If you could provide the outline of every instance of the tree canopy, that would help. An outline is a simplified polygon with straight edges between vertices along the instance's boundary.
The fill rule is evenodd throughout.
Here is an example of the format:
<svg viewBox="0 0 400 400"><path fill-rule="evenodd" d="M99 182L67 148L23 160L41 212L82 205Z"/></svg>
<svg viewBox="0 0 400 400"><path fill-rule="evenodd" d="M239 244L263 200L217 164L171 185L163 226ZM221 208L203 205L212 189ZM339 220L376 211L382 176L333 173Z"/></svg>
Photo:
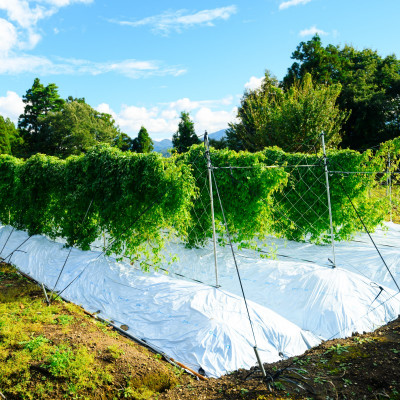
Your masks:
<svg viewBox="0 0 400 400"><path fill-rule="evenodd" d="M53 83L44 86L37 77L32 86L22 98L25 104L24 113L19 117L18 128L24 143L19 145L19 150L17 155L27 157L39 153L57 156L61 158L81 154L99 142L111 144L124 150L131 150L131 139L120 131L115 122L109 114L99 112L86 103L84 98L76 98L69 96L66 101L59 97L57 86Z"/></svg>
<svg viewBox="0 0 400 400"><path fill-rule="evenodd" d="M347 119L348 113L339 110L336 101L341 89L340 84L326 85L314 84L310 74L306 74L301 81L297 81L286 90L282 89L276 79L266 72L264 81L260 89L246 91L241 101L237 116L238 122L231 123L226 133L228 145L231 149L240 150L259 151L269 146L278 146L287 151L308 151L310 147L319 148L320 144L319 137L322 131L326 135L328 147L337 147L341 140L340 132L342 123Z"/></svg>
<svg viewBox="0 0 400 400"><path fill-rule="evenodd" d="M40 136L42 126L39 118L46 115L52 111L59 111L63 106L65 102L58 94L58 87L53 83L46 86L40 83L40 79L36 78L32 86L23 97L23 101L25 104L24 113L19 118L18 127L25 143L23 152L25 156L29 156L38 152L41 151L39 144L41 140Z"/></svg>
<svg viewBox="0 0 400 400"><path fill-rule="evenodd" d="M114 138L113 142L113 146L116 147L122 151L128 151L132 150L132 143L133 139L125 133L121 132Z"/></svg>
<svg viewBox="0 0 400 400"><path fill-rule="evenodd" d="M343 129L343 140L341 146L356 149L363 149L376 146L380 143L400 135L400 61L393 54L383 58L377 52L370 49L358 50L346 44L343 48L329 44L324 48L318 34L307 42L301 42L291 56L295 61L289 69L283 80L283 85L286 90L309 72L312 76L314 81L321 84L342 84L342 90L338 97L338 104L341 109L352 111Z"/></svg>
<svg viewBox="0 0 400 400"><path fill-rule="evenodd" d="M40 116L38 120L41 127L37 142L37 147L43 153L64 158L70 155L78 155L86 151L99 142L113 144L115 140L121 133L111 115L99 112L86 103L77 101L71 101L64 104L60 111L52 111L44 115Z"/></svg>
<svg viewBox="0 0 400 400"><path fill-rule="evenodd" d="M0 115L0 154L15 154L22 142L20 135L13 122L8 118L4 119L4 117Z"/></svg>
<svg viewBox="0 0 400 400"><path fill-rule="evenodd" d="M146 127L142 126L138 134L137 138L133 139L132 144L132 150L138 153L149 153L153 151L154 147L153 142L148 133Z"/></svg>
<svg viewBox="0 0 400 400"><path fill-rule="evenodd" d="M180 118L181 118L179 123L177 132L173 136L172 142L173 146L177 153L182 153L187 152L190 147L194 144L198 144L201 143L200 139L196 135L193 122L190 118L189 112L182 112Z"/></svg>

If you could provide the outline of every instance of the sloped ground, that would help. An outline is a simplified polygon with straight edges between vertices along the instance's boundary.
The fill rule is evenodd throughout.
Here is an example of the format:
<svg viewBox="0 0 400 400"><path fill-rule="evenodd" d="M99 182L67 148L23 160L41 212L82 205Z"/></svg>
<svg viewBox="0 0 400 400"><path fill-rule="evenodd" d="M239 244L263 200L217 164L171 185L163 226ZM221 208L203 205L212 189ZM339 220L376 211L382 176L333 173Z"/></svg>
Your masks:
<svg viewBox="0 0 400 400"><path fill-rule="evenodd" d="M273 375L279 370L290 365L295 371L291 370L287 371L275 381L275 386L269 390L266 384L260 382L259 373L255 372L249 376L250 371L241 370L217 380L196 383L185 389L174 389L162 395L159 399L259 399L322 399L326 400L335 399L400 399L400 318L371 333L356 335L346 339L326 341L319 346L307 352L303 356L277 363L265 365L266 371ZM287 381L285 378L295 379L303 388Z"/></svg>
<svg viewBox="0 0 400 400"><path fill-rule="evenodd" d="M266 366L267 373L274 374L282 368L291 365L289 369L269 387L260 378L258 372L241 370L218 379L198 381L183 373L181 369L162 361L160 356L152 353L118 334L102 323L86 315L79 307L60 301L54 301L50 307L45 306L41 289L20 276L10 265L0 264L0 398L13 399L61 399L66 398L109 399L127 398L136 399L259 399L400 399L400 318L372 333L354 336L350 338L325 342L302 356Z"/></svg>
<svg viewBox="0 0 400 400"><path fill-rule="evenodd" d="M45 302L42 290L17 273L14 268L0 263L0 390L7 399L60 399L67 398L114 399L123 398L146 399L177 385L191 380L181 369L160 360L160 357L116 333L104 324L87 315L77 306L58 300L48 307Z"/></svg>

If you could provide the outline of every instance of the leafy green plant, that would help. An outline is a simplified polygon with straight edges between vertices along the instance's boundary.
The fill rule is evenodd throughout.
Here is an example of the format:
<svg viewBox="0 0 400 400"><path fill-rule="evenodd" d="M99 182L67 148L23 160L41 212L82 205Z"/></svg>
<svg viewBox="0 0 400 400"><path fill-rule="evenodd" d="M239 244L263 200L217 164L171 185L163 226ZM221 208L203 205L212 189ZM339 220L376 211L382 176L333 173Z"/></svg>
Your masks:
<svg viewBox="0 0 400 400"><path fill-rule="evenodd" d="M105 145L100 145L81 156L72 156L65 160L38 154L25 161L5 155L0 155L0 221L26 231L30 234L45 234L52 238L60 236L66 239L68 245L73 245L82 249L89 249L89 245L104 232L109 236L109 243L105 250L107 254L116 253L134 260L144 256L156 262L160 260L160 253L166 238L165 232L181 235L185 232L190 217L189 212L195 192L193 176L186 165L178 165L156 153L140 154L123 152Z"/></svg>
<svg viewBox="0 0 400 400"><path fill-rule="evenodd" d="M241 388L240 391L241 396L245 396L249 391L249 390L245 388Z"/></svg>
<svg viewBox="0 0 400 400"><path fill-rule="evenodd" d="M278 390L286 390L285 386L280 382L279 381L274 383L274 387Z"/></svg>
<svg viewBox="0 0 400 400"><path fill-rule="evenodd" d="M74 317L69 315L59 315L57 318L58 323L62 325L68 325L72 323L74 319Z"/></svg>
<svg viewBox="0 0 400 400"><path fill-rule="evenodd" d="M395 354L399 354L400 352L400 350L393 348L390 350Z"/></svg>
<svg viewBox="0 0 400 400"><path fill-rule="evenodd" d="M110 354L112 358L117 359L121 357L124 353L125 352L116 345L111 345L107 347L107 350Z"/></svg>
<svg viewBox="0 0 400 400"><path fill-rule="evenodd" d="M370 343L374 341L374 339L372 338L362 338L357 336L353 338L353 341L357 343L357 344Z"/></svg>
<svg viewBox="0 0 400 400"><path fill-rule="evenodd" d="M277 236L300 241L307 239L315 243L330 242L330 224L327 205L327 192L322 159L322 154L286 153L278 148L268 148L264 150L265 160L266 165L286 165L290 166L305 165L310 165L314 167L300 168L289 168L290 173L287 184L281 191L277 191L274 197L272 214L273 218L272 233ZM388 199L384 198L377 199L369 197L369 190L378 185L377 173L385 169L384 164L380 158L376 158L370 151L360 153L350 150L332 150L327 152L330 171L346 171L361 172L349 174L335 173L329 175L333 225L335 240L349 240L356 233L363 229L351 203L355 205L365 224L369 230L373 230L387 215L389 206Z"/></svg>
<svg viewBox="0 0 400 400"><path fill-rule="evenodd" d="M337 345L333 345L326 350L324 354L334 353L340 355L345 352L346 352L350 351L348 349L349 346L344 346L340 344L335 344Z"/></svg>
<svg viewBox="0 0 400 400"><path fill-rule="evenodd" d="M23 348L27 349L32 352L33 351L40 347L44 344L49 342L49 339L41 335L34 338L29 341L23 341L19 343L19 344L23 346Z"/></svg>
<svg viewBox="0 0 400 400"><path fill-rule="evenodd" d="M73 362L74 356L73 351L65 346L61 346L58 348L56 348L54 352L50 356L48 362L48 368L51 373L56 377L66 377L68 374L68 370Z"/></svg>
<svg viewBox="0 0 400 400"><path fill-rule="evenodd" d="M223 205L224 212L231 236L234 242L251 244L255 238L263 239L271 230L272 216L273 194L284 187L287 183L288 175L282 168L267 168L266 160L263 153L236 152L231 150L217 150L210 148L210 156L213 167L213 195L216 229L222 239L226 233L226 229L220 203L220 198ZM210 216L203 210L209 210L211 201L208 189L207 163L204 154L204 145L192 146L188 152L176 157L176 161L179 165L183 163L189 166L195 178L196 188L196 195L193 200L193 205L190 210L191 218L191 225L186 239L189 246L202 246L212 235L212 228Z"/></svg>
<svg viewBox="0 0 400 400"><path fill-rule="evenodd" d="M317 376L313 379L314 383L323 384L327 381L319 376Z"/></svg>
<svg viewBox="0 0 400 400"><path fill-rule="evenodd" d="M172 237L178 237L191 247L204 245L212 235L211 218L206 211L210 206L204 145L192 146L188 152L166 159L156 153L141 154L126 152L100 144L81 156L72 156L65 160L38 154L25 161L6 155L0 155L0 221L32 234L45 234L52 238L64 237L68 245L88 250L91 243L105 233L107 240L104 252L127 257L132 261L139 261L144 270L160 263L165 242ZM322 174L321 154L286 153L278 148L268 148L261 152L253 153L210 149L210 155L213 166L214 206L217 231L222 244L226 241L226 228L219 198L222 202L227 223L232 239L244 247L256 248L263 239L270 235L301 241L307 239L319 243L329 240L329 219L327 215L325 180L315 180L315 170ZM384 150L374 155L370 152L360 153L349 150L328 151L329 170L359 171L363 173L347 175L331 174L330 179L334 233L336 241L348 239L362 228L348 197L355 204L366 226L372 230L383 220L388 210L387 199L369 198L368 192L379 184L377 173L385 168ZM384 146L390 150L396 166L400 159L400 141L395 140ZM285 167L305 162L316 167L291 170Z"/></svg>

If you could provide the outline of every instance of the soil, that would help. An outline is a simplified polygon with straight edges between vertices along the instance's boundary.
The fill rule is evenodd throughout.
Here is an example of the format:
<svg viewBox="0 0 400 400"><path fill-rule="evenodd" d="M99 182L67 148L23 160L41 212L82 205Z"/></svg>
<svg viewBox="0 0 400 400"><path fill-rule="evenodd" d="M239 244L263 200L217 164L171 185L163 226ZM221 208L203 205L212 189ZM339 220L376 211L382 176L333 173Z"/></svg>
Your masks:
<svg viewBox="0 0 400 400"><path fill-rule="evenodd" d="M88 399L111 399L124 398L141 399L151 398L176 385L189 383L193 379L181 369L161 360L161 356L154 353L117 333L112 327L87 314L78 306L59 300L52 305L52 318L46 323L41 323L39 329L30 323L34 318L42 316L47 310L42 289L26 279L16 274L14 269L10 266L0 263L0 302L7 302L11 307L17 303L18 315L18 322L23 324L22 330L30 338L40 335L47 339L53 348L69 348L73 351L84 348L94 357L97 371L106 371L111 378L109 382L104 382L95 389L85 387L78 393L69 393L70 383L68 378L53 376L42 362L31 362L29 366L29 381L22 384L22 374L25 378L26 371L20 371L21 379L11 376L14 386L21 383L21 389L18 394L10 387L4 386L2 369L6 370L7 359L2 360L0 353L0 399L20 399L24 398L43 399L81 398ZM38 395L35 387L45 379L53 382L51 392ZM20 350L19 341L22 339L17 337L11 351ZM38 300L41 304L42 312L33 307ZM0 351L2 342L2 333L0 328Z"/></svg>
<svg viewBox="0 0 400 400"><path fill-rule="evenodd" d="M357 334L348 338L327 341L300 356L276 363L264 365L268 376L273 376L283 369L282 374L273 381L266 383L262 378L258 369L237 371L230 375L217 379L211 379L207 382L197 382L185 388L173 389L162 395L158 399L247 399L314 399L318 400L343 399L400 399L400 317L394 321L382 327L371 333ZM286 379L295 380L296 384L291 383ZM290 370L284 370L287 366Z"/></svg>
<svg viewBox="0 0 400 400"><path fill-rule="evenodd" d="M400 399L400 318L370 333L357 334L349 338L327 341L300 356L271 364L264 364L269 380L263 379L258 369L240 370L217 379L199 380L161 359L160 355L155 354L117 333L110 327L85 314L79 307L59 301L51 323L43 323L40 327L40 334L50 340L53 346L67 345L74 349L84 347L93 355L98 368L107 370L113 378L107 383L102 384L92 391L84 390L73 396L65 389L65 382L54 377L42 364L33 362L29 365L30 379L25 394L18 394L2 380L2 369L7 363L0 358L0 399L20 399L24 398L57 399L67 398L112 399L120 398L169 400L176 399L313 399L317 400L344 399ZM0 264L0 302L21 302L19 317L23 319L27 315L30 304L43 299L43 291L37 286L17 275L10 265ZM41 396L32 395L44 377L54 383L54 390ZM61 326L57 321L69 321L68 316L72 317L70 323ZM20 301L17 296L24 296L28 301ZM0 347L3 342L0 331Z"/></svg>

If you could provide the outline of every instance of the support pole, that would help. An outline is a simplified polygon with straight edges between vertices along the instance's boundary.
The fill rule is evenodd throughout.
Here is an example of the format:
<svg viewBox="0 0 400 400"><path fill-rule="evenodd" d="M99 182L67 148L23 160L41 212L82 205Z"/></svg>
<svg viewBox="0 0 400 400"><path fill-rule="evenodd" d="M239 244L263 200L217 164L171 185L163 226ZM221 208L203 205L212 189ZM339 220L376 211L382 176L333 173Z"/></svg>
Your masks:
<svg viewBox="0 0 400 400"><path fill-rule="evenodd" d="M262 373L264 379L265 377L266 379L266 373L263 365L261 361L261 359L258 352L257 346L254 346L254 350L259 366L260 369Z"/></svg>
<svg viewBox="0 0 400 400"><path fill-rule="evenodd" d="M331 268L336 268L335 246L333 227L332 211L331 204L330 188L329 183L329 175L327 159L326 152L325 143L324 132L322 132L321 136L323 152L324 162L325 176L326 180L327 196L329 212L331 237L332 249L333 262L332 260L333 267Z"/></svg>
<svg viewBox="0 0 400 400"><path fill-rule="evenodd" d="M2 248L0 252L0 257L7 244L11 236L15 229L14 227L13 227L10 233L5 242L3 247ZM0 258L0 259L4 260L1 257Z"/></svg>
<svg viewBox="0 0 400 400"><path fill-rule="evenodd" d="M215 275L216 287L220 287L218 277L218 265L217 261L216 238L215 222L214 213L213 190L213 189L211 172L212 168L210 156L208 134L206 130L204 136L205 154L207 159L207 163L209 183L210 202L212 222L213 236L214 261L215 267Z"/></svg>
<svg viewBox="0 0 400 400"><path fill-rule="evenodd" d="M391 173L390 168L391 170L391 163L390 152L388 152L388 156L387 175L387 194L389 198L390 206L390 222L394 222L392 220L392 188Z"/></svg>
<svg viewBox="0 0 400 400"><path fill-rule="evenodd" d="M41 285L44 293L46 302L48 306L50 306L50 302L48 297L47 294L46 289L43 283Z"/></svg>

